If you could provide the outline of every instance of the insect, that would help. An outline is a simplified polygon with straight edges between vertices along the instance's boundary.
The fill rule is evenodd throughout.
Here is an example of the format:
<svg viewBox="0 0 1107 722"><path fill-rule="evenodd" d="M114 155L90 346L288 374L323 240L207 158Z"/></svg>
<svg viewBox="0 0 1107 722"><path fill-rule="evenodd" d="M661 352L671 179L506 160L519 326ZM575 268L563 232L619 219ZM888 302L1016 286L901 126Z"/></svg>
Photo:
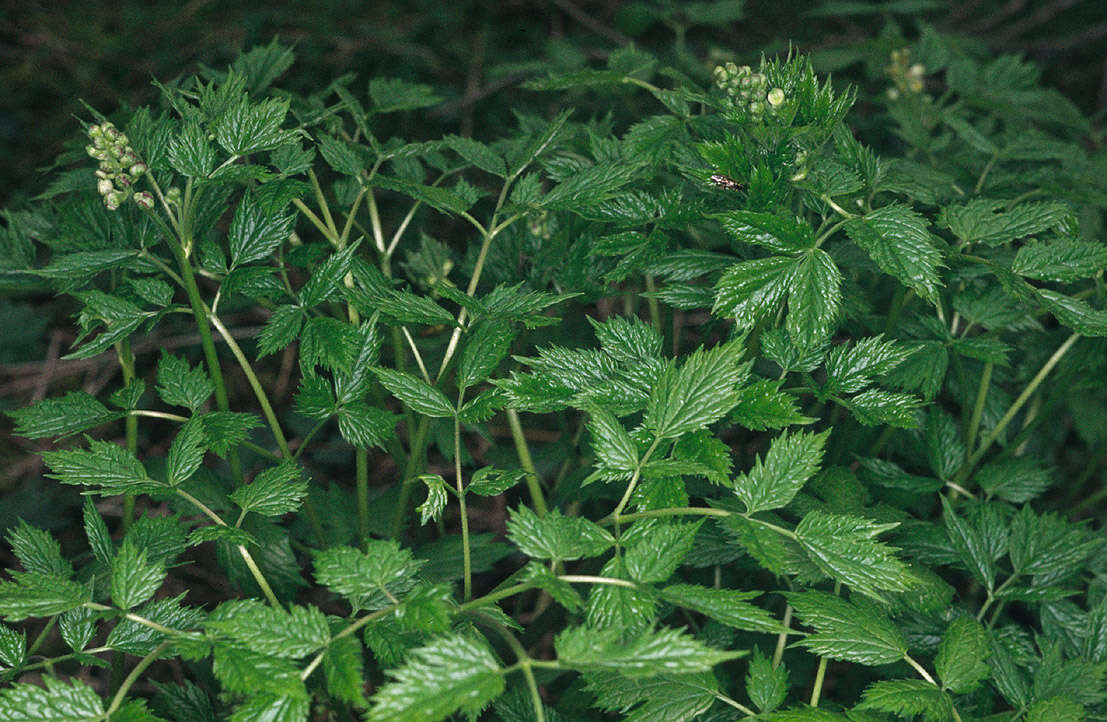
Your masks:
<svg viewBox="0 0 1107 722"><path fill-rule="evenodd" d="M740 190L744 188L745 185L725 175L719 174L714 174L710 176L710 180L718 187L736 191Z"/></svg>

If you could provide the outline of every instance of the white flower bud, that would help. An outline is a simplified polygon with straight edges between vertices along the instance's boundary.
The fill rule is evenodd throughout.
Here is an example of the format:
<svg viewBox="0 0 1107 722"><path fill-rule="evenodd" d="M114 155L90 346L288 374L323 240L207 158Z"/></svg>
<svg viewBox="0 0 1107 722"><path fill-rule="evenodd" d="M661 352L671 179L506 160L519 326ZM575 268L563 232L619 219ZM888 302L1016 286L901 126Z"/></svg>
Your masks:
<svg viewBox="0 0 1107 722"><path fill-rule="evenodd" d="M166 191L165 196L166 201L171 204L176 204L180 202L181 196L181 190L177 187L171 187Z"/></svg>
<svg viewBox="0 0 1107 722"><path fill-rule="evenodd" d="M113 191L114 187L112 181L106 177L100 179L97 184L97 189L100 194L105 196Z"/></svg>
<svg viewBox="0 0 1107 722"><path fill-rule="evenodd" d="M144 192L138 192L133 195L133 199L143 210L152 210L154 206L154 197L148 192L142 191Z"/></svg>
<svg viewBox="0 0 1107 722"><path fill-rule="evenodd" d="M781 105L785 99L785 93L781 88L777 87L770 90L767 96L768 103L775 108Z"/></svg>
<svg viewBox="0 0 1107 722"><path fill-rule="evenodd" d="M104 202L107 209L113 211L118 209L123 201L126 197L124 193L120 191L115 191L104 196Z"/></svg>
<svg viewBox="0 0 1107 722"><path fill-rule="evenodd" d="M130 167L129 172L131 176L137 177L143 175L147 170L147 165L141 162L138 162Z"/></svg>

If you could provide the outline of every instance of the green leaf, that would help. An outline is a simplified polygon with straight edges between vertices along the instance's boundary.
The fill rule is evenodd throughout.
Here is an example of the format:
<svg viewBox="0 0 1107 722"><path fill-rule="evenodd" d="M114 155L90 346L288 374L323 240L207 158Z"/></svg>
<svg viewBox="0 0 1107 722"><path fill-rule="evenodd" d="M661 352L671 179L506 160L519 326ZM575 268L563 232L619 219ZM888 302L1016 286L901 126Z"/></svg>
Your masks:
<svg viewBox="0 0 1107 722"><path fill-rule="evenodd" d="M1073 700L1065 697L1055 696L1035 702L1027 712L1026 722L1084 722L1087 718L1084 706Z"/></svg>
<svg viewBox="0 0 1107 722"><path fill-rule="evenodd" d="M369 706L363 690L364 672L364 651L361 643L355 635L333 639L326 648L323 664L326 687L328 694L345 703L361 708Z"/></svg>
<svg viewBox="0 0 1107 722"><path fill-rule="evenodd" d="M330 383L324 378L314 373L305 373L301 379L300 385L295 396L295 408L298 413L316 420L325 420L335 413L335 400Z"/></svg>
<svg viewBox="0 0 1107 722"><path fill-rule="evenodd" d="M745 505L749 515L786 506L803 486L819 469L822 459L824 445L829 434L828 430L817 434L802 432L790 434L786 431L774 439L763 461L759 455L751 472L740 474L734 481L735 493Z"/></svg>
<svg viewBox="0 0 1107 722"><path fill-rule="evenodd" d="M311 369L317 365L338 372L349 372L358 355L362 340L357 328L347 321L327 316L309 318L301 332L300 355L300 369Z"/></svg>
<svg viewBox="0 0 1107 722"><path fill-rule="evenodd" d="M198 122L186 122L179 133L171 137L167 150L169 162L180 174L188 178L206 179L215 168L216 152L209 142L205 129Z"/></svg>
<svg viewBox="0 0 1107 722"><path fill-rule="evenodd" d="M987 494L1017 504L1023 503L1038 496L1051 486L1052 482L1049 472L1041 467L1032 456L1019 456L985 464L975 472L973 479Z"/></svg>
<svg viewBox="0 0 1107 722"><path fill-rule="evenodd" d="M584 626L568 627L558 634L553 643L561 666L584 671L615 672L627 678L652 677L663 674L686 674L710 671L715 665L742 656L745 652L714 649L676 629L663 628L634 635L625 642L617 629L594 629Z"/></svg>
<svg viewBox="0 0 1107 722"><path fill-rule="evenodd" d="M876 264L885 272L895 277L906 286L913 289L923 298L933 303L937 300L939 288L942 284L937 271L942 264L942 254L933 242L933 237L927 229L927 223L924 217L904 205L893 204L873 211L860 218L851 219L843 225L847 234L853 242L865 250Z"/></svg>
<svg viewBox="0 0 1107 722"><path fill-rule="evenodd" d="M149 478L143 466L135 456L125 449L112 443L89 438L89 450L73 449L43 452L42 457L52 473L47 475L66 484L99 487L102 494L142 493L163 489L164 485Z"/></svg>
<svg viewBox="0 0 1107 722"><path fill-rule="evenodd" d="M5 625L0 625L0 665L10 669L22 666L26 659L26 632L18 632Z"/></svg>
<svg viewBox="0 0 1107 722"><path fill-rule="evenodd" d="M410 551L402 548L394 541L369 540L365 553L349 547L333 547L316 554L314 562L316 581L350 600L355 608L381 608L391 603L387 595L394 597L401 596L415 584L415 575L426 562L415 559Z"/></svg>
<svg viewBox="0 0 1107 722"><path fill-rule="evenodd" d="M230 495L230 499L241 508L243 512L252 512L265 516L277 516L298 510L308 493L308 481L303 477L302 470L293 462L289 461L262 471L249 483L234 490Z"/></svg>
<svg viewBox="0 0 1107 722"><path fill-rule="evenodd" d="M597 457L595 465L598 474L606 480L629 480L638 466L638 449L628 433L615 416L606 410L596 407L587 408L590 418L587 426L592 438L592 448Z"/></svg>
<svg viewBox="0 0 1107 722"><path fill-rule="evenodd" d="M919 399L913 395L886 391L878 389L870 389L844 402L859 422L868 426L888 425L903 428L913 428L919 424L915 413L920 405Z"/></svg>
<svg viewBox="0 0 1107 722"><path fill-rule="evenodd" d="M949 228L957 238L972 243L982 243L989 246L996 246L1057 227L1072 216L1072 211L1064 204L1052 201L1023 203L1007 208L1008 201L984 198L977 198L963 205L944 207L939 215L939 224Z"/></svg>
<svg viewBox="0 0 1107 722"><path fill-rule="evenodd" d="M916 581L906 565L895 557L894 552L898 550L875 540L877 536L896 527L898 523L878 524L858 516L826 513L816 510L805 515L795 530L796 539L814 563L829 576L848 585L851 589L878 599L881 591L904 592L911 588Z"/></svg>
<svg viewBox="0 0 1107 722"><path fill-rule="evenodd" d="M459 387L468 388L487 379L505 357L516 334L506 322L498 321L483 321L470 328L458 362L457 382Z"/></svg>
<svg viewBox="0 0 1107 722"><path fill-rule="evenodd" d="M210 616L205 624L206 628L232 639L237 643L256 653L284 658L295 659L314 653L327 645L331 637L326 617L317 607L292 605L288 610L273 607L259 600L248 599L224 602Z"/></svg>
<svg viewBox="0 0 1107 722"><path fill-rule="evenodd" d="M507 524L507 537L526 555L534 558L566 561L597 556L612 546L615 540L611 533L585 518L576 516L564 516L555 508L540 518L528 507L521 506L511 511Z"/></svg>
<svg viewBox="0 0 1107 722"><path fill-rule="evenodd" d="M107 526L91 498L86 497L83 509L83 526L91 549L96 560L104 564L110 564L111 559L114 555L114 547Z"/></svg>
<svg viewBox="0 0 1107 722"><path fill-rule="evenodd" d="M627 160L620 159L611 161L601 162L580 169L557 184L541 199L541 206L549 211L564 211L575 212L614 198L619 190L631 182L638 171L637 165Z"/></svg>
<svg viewBox="0 0 1107 722"><path fill-rule="evenodd" d="M563 108L556 116L542 127L519 152L511 154L509 158L509 177L516 177L535 160L547 151L561 132L573 111L571 108Z"/></svg>
<svg viewBox="0 0 1107 722"><path fill-rule="evenodd" d="M991 670L986 661L990 653L991 647L988 633L981 624L969 616L959 616L950 623L943 637L935 662L935 667L944 689L957 693L967 693L978 687L980 682L989 677Z"/></svg>
<svg viewBox="0 0 1107 722"><path fill-rule="evenodd" d="M727 589L717 589L687 584L678 584L668 586L660 590L661 598L668 603L700 613L722 624L737 629L778 635L782 630L782 625L768 611L748 602L747 600L761 596L762 592L756 591L750 592Z"/></svg>
<svg viewBox="0 0 1107 722"><path fill-rule="evenodd" d="M852 346L841 344L833 348L826 358L825 367L827 380L819 390L823 399L836 394L858 392L868 387L877 378L895 368L911 355L913 350L892 340L885 341L881 334L863 339Z"/></svg>
<svg viewBox="0 0 1107 722"><path fill-rule="evenodd" d="M447 503L445 480L439 474L424 474L417 477L427 486L427 496L425 501L415 509L420 513L420 525L426 525L430 520L439 521Z"/></svg>
<svg viewBox="0 0 1107 722"><path fill-rule="evenodd" d="M202 366L192 367L184 359L163 351L157 370L157 392L163 402L169 405L186 407L195 413L214 392L214 385Z"/></svg>
<svg viewBox="0 0 1107 722"><path fill-rule="evenodd" d="M936 406L929 409L927 415L926 435L928 458L931 470L942 480L952 480L966 458L966 450L957 424L949 413Z"/></svg>
<svg viewBox="0 0 1107 722"><path fill-rule="evenodd" d="M15 622L31 617L40 617L60 614L80 606L91 599L91 591L83 584L57 576L33 572L8 571L14 582L0 582L0 615L9 621Z"/></svg>
<svg viewBox="0 0 1107 722"><path fill-rule="evenodd" d="M113 603L118 607L125 610L135 607L150 599L161 586L166 576L165 566L161 562L148 560L146 551L135 546L126 538L112 561L111 568L110 590Z"/></svg>
<svg viewBox="0 0 1107 722"><path fill-rule="evenodd" d="M1010 269L1017 274L1041 280L1063 282L1070 282L1085 278L1090 278L1107 266L1107 246L1100 242L1086 241L1074 239L1065 239L1053 241L1028 243L1020 247Z"/></svg>
<svg viewBox="0 0 1107 722"><path fill-rule="evenodd" d="M723 417L737 404L739 397L738 387L749 374L749 365L741 363L743 345L733 340L706 351L701 348L686 357L679 369L673 364L668 365L651 390L642 426L653 432L657 438L674 438L706 427Z"/></svg>
<svg viewBox="0 0 1107 722"><path fill-rule="evenodd" d="M341 435L349 443L360 448L383 447L384 441L394 436L396 423L399 417L383 409L372 406L362 401L352 401L341 406L338 411L338 424Z"/></svg>
<svg viewBox="0 0 1107 722"><path fill-rule="evenodd" d="M5 412L16 422L15 431L18 435L32 439L68 436L119 418L122 414L110 410L85 391L72 391L61 397L42 400L26 408Z"/></svg>
<svg viewBox="0 0 1107 722"><path fill-rule="evenodd" d="M503 693L505 686L503 672L487 643L482 639L459 633L439 638L408 653L404 666L389 671L390 681L378 690L373 698L373 706L367 718L370 722L440 722L458 711L474 719L489 702Z"/></svg>
<svg viewBox="0 0 1107 722"><path fill-rule="evenodd" d="M794 424L811 424L815 419L804 416L796 406L797 398L779 389L782 382L762 379L740 389L738 402L731 414L731 418L740 425L750 430L759 431L784 428Z"/></svg>
<svg viewBox="0 0 1107 722"><path fill-rule="evenodd" d="M408 196L444 213L457 214L465 212L475 203L475 199L468 198L459 193L437 186L430 186L403 179L381 175L376 175L373 179L373 186L395 191Z"/></svg>
<svg viewBox="0 0 1107 722"><path fill-rule="evenodd" d="M207 438L207 444L210 450L220 456L225 456L230 449L236 447L246 439L250 430L261 425L260 419L253 414L238 412L231 412L216 411L206 413L201 416Z"/></svg>
<svg viewBox="0 0 1107 722"><path fill-rule="evenodd" d="M453 407L442 392L411 374L381 367L372 369L381 384L407 406L418 413L435 418L452 418L455 412Z"/></svg>
<svg viewBox="0 0 1107 722"><path fill-rule="evenodd" d="M1037 293L1048 309L1060 323L1085 336L1098 337L1107 336L1107 310L1094 309L1086 302L1081 299L1059 293L1046 289L1038 289Z"/></svg>
<svg viewBox="0 0 1107 722"><path fill-rule="evenodd" d="M770 660L761 653L760 649L755 647L748 665L746 680L746 688L747 694L759 711L763 713L770 712L780 706L786 697L789 685L788 668L782 663L774 668Z"/></svg>
<svg viewBox="0 0 1107 722"><path fill-rule="evenodd" d="M351 263L360 243L355 241L344 249L333 254L315 268L308 280L301 289L299 293L301 306L305 309L310 309L325 301L334 299L342 295L340 290L343 280L349 271Z"/></svg>
<svg viewBox="0 0 1107 722"><path fill-rule="evenodd" d="M521 571L517 579L521 583L530 584L537 588L548 592L553 599L571 612L576 612L583 604L583 600L569 582L559 579L555 573L538 561L530 561Z"/></svg>
<svg viewBox="0 0 1107 722"><path fill-rule="evenodd" d="M476 140L451 134L443 138L445 145L457 153L469 163L489 173L503 178L506 174L506 168L504 160L486 145Z"/></svg>
<svg viewBox="0 0 1107 722"><path fill-rule="evenodd" d="M193 417L180 428L170 447L167 462L167 480L170 486L177 486L190 478L200 467L207 449L207 438L202 419L198 417Z"/></svg>
<svg viewBox="0 0 1107 722"><path fill-rule="evenodd" d="M922 680L882 680L872 684L864 691L862 701L854 709L863 710L875 710L913 718L921 714L926 722L945 722L952 720L953 704L947 693L930 683Z"/></svg>
<svg viewBox="0 0 1107 722"><path fill-rule="evenodd" d="M407 290L394 290L385 285L375 285L368 288L345 288L344 292L348 300L357 310L368 315L379 311L381 315L397 323L406 324L410 323L433 326L443 324L455 327L456 321L452 314L429 298L417 295Z"/></svg>
<svg viewBox="0 0 1107 722"><path fill-rule="evenodd" d="M720 221L727 233L736 241L766 248L777 253L789 253L811 248L814 244L814 236L811 225L795 217L787 217L769 213L746 210L739 210L716 215L715 218Z"/></svg>
<svg viewBox="0 0 1107 722"><path fill-rule="evenodd" d="M647 534L628 546L624 558L624 563L628 573L633 580L642 583L662 582L671 577L692 547L696 534L703 520L693 523L667 523L651 525Z"/></svg>
<svg viewBox="0 0 1107 722"><path fill-rule="evenodd" d="M258 341L258 359L284 349L299 335L304 316L303 312L299 307L291 304L284 304L276 307L259 334Z"/></svg>
<svg viewBox="0 0 1107 722"><path fill-rule="evenodd" d="M690 674L664 674L646 678L628 678L614 672L592 672L585 676L587 688L596 698L596 706L613 713L621 713L621 718L625 722L689 722L698 718L710 708L715 699L718 683L712 674L706 672Z"/></svg>
<svg viewBox="0 0 1107 722"><path fill-rule="evenodd" d="M417 109L438 104L442 99L435 95L432 88L427 85L411 83L395 78L374 78L369 83L369 96L373 103L372 112L377 113L386 113Z"/></svg>
<svg viewBox="0 0 1107 722"><path fill-rule="evenodd" d="M901 632L876 606L861 600L848 601L824 592L809 591L784 594L800 619L806 624L815 628L816 632L808 635L797 643L821 656L871 666L893 663L902 659L907 652L907 642Z"/></svg>
<svg viewBox="0 0 1107 722"><path fill-rule="evenodd" d="M996 570L995 559L985 544L985 540L979 530L958 516L944 495L940 497L943 507L943 519L950 541L962 562L979 582L983 583L990 593L994 589Z"/></svg>
<svg viewBox="0 0 1107 722"><path fill-rule="evenodd" d="M808 348L817 345L829 336L838 317L841 300L841 274L833 260L826 252L820 249L813 249L803 255L791 274L786 327L793 342L798 346Z"/></svg>
<svg viewBox="0 0 1107 722"><path fill-rule="evenodd" d="M300 136L297 131L282 131L280 127L288 111L290 101L286 98L273 98L257 102L250 102L244 93L237 101L232 103L223 116L215 120L213 127L216 142L227 152L233 155L243 155L276 148L281 145L294 141Z"/></svg>
<svg viewBox="0 0 1107 722"><path fill-rule="evenodd" d="M207 653L207 645L199 641L191 630L199 628L207 615L201 610L182 606L180 602L184 595L153 600L135 610L136 616L172 631L167 632L133 620L124 618L118 621L106 639L107 646L137 656L144 656L150 654L162 643L170 639L187 646L190 642L197 643Z"/></svg>
<svg viewBox="0 0 1107 722"><path fill-rule="evenodd" d="M67 683L45 675L42 680L46 688L31 684L16 683L0 691L0 718L12 722L99 722L104 718L105 710L102 700L96 692L78 679Z"/></svg>
<svg viewBox="0 0 1107 722"><path fill-rule="evenodd" d="M356 178L373 165L369 152L364 146L325 134L319 134L317 142L317 146L325 161L337 172Z"/></svg>
<svg viewBox="0 0 1107 722"><path fill-rule="evenodd" d="M791 288L798 263L796 259L784 255L739 262L724 273L715 286L715 299L712 314L733 317L739 329L750 329L763 319L777 312L786 294Z"/></svg>
<svg viewBox="0 0 1107 722"><path fill-rule="evenodd" d="M62 558L60 545L49 532L33 527L24 520L20 519L18 525L8 531L7 540L20 563L27 572L56 576L67 579L73 576L74 570L70 562Z"/></svg>
<svg viewBox="0 0 1107 722"><path fill-rule="evenodd" d="M524 477L526 473L523 469L505 470L496 469L490 466L485 466L473 473L465 491L484 496L497 496L518 484Z"/></svg>
<svg viewBox="0 0 1107 722"><path fill-rule="evenodd" d="M266 213L260 204L248 193L239 203L228 230L228 240L232 268L266 258L272 252L291 235L295 222L295 215L279 213Z"/></svg>
<svg viewBox="0 0 1107 722"><path fill-rule="evenodd" d="M251 694L247 700L235 706L235 710L230 719L231 722L302 722L308 718L311 707L311 703L305 694L278 695L266 692Z"/></svg>
<svg viewBox="0 0 1107 722"><path fill-rule="evenodd" d="M306 700L307 696L303 683L299 678L299 669L291 660L255 652L223 642L214 645L212 671L225 690L234 693L246 695L266 695L270 697L288 695Z"/></svg>
<svg viewBox="0 0 1107 722"><path fill-rule="evenodd" d="M1025 505L1010 522L1010 534L1009 551L1012 567L1018 574L1039 575L1038 583L1046 583L1050 580L1062 579L1078 570L1093 551L1100 547L1100 543L1082 527L1069 523L1061 516L1052 512L1037 516L1030 505Z"/></svg>

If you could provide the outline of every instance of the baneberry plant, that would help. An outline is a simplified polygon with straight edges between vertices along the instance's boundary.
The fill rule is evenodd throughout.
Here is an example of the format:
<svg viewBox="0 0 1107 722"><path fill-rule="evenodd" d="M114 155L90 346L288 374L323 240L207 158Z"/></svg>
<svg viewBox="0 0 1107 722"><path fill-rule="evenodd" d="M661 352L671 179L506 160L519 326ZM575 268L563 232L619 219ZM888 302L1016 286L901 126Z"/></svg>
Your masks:
<svg viewBox="0 0 1107 722"><path fill-rule="evenodd" d="M59 441L42 455L49 477L85 492L82 542L67 550L48 532L20 523L6 536L19 565L0 586L1 717L34 720L535 720L1081 720L1107 715L1107 556L1102 531L1081 521L1102 499L1105 344L1102 152L1086 145L1091 125L1017 58L980 59L928 31L916 49L893 52L883 87L863 98L882 135L861 140L849 128L856 92L819 78L800 55L687 75L632 49L613 53L605 67L535 80L529 86L598 110L516 115L517 132L500 140L392 138L398 118L440 102L430 87L380 77L361 87L346 77L307 97L273 87L293 55L278 43L246 53L227 70L161 84L162 106L102 116L95 111L37 207L8 213L0 245L7 280L46 281L78 305L74 360L114 353L123 382L103 398L75 390L10 413L21 436ZM625 120L597 104L596 89L649 99L646 114ZM137 338L194 332L198 350L135 354ZM219 580L201 589L184 574L197 564Z"/></svg>

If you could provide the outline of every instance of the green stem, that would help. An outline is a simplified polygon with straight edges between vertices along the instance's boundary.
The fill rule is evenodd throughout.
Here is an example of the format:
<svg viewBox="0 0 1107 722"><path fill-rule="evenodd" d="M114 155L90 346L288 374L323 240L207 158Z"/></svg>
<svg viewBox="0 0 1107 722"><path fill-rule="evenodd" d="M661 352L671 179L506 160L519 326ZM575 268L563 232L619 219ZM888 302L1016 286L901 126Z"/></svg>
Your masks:
<svg viewBox="0 0 1107 722"><path fill-rule="evenodd" d="M772 666L774 670L780 665L786 645L788 633L787 631L790 627L793 610L790 604L786 604L783 620L783 624L784 630L779 633L772 661Z"/></svg>
<svg viewBox="0 0 1107 722"><path fill-rule="evenodd" d="M135 379L135 358L129 336L115 345L125 387ZM124 418L126 444L128 449L133 455L137 455L138 449L138 417L129 415ZM129 529L134 517L135 499L134 494L127 494L123 496L122 527L124 533Z"/></svg>
<svg viewBox="0 0 1107 722"><path fill-rule="evenodd" d="M273 607L280 608L280 603L249 551L244 545L237 545L237 549L262 592ZM199 500L180 488L173 490L180 496L190 502L219 526L228 526L222 518Z"/></svg>
<svg viewBox="0 0 1107 722"><path fill-rule="evenodd" d="M422 417L417 424L400 489L399 496L393 513L390 534L393 539L398 539L401 532L411 491L422 452L426 442L429 425L429 419Z"/></svg>
<svg viewBox="0 0 1107 722"><path fill-rule="evenodd" d="M468 602L472 597L472 570L466 497L462 475L461 456L460 417L455 413L453 419L454 463L455 467L455 485L458 499L462 538L463 562L463 599ZM458 394L457 410L459 413L463 403L465 389L463 387Z"/></svg>
<svg viewBox="0 0 1107 722"><path fill-rule="evenodd" d="M1034 394L1047 376L1060 361L1081 335L1074 332L1051 356L1020 394L997 424L981 443L979 448L972 454L963 466L954 481L962 484L983 456L1017 414L1022 407Z"/></svg>
<svg viewBox="0 0 1107 722"><path fill-rule="evenodd" d="M611 516L614 520L617 531L619 527L620 517L621 513L628 503L637 484L640 478L642 468L647 462L662 440L660 437L656 437L650 446L639 461L623 495Z"/></svg>
<svg viewBox="0 0 1107 722"><path fill-rule="evenodd" d="M106 718L109 719L120 707L125 699L125 695L146 670L160 655L165 649L172 645L168 640L163 642L147 655L143 657L119 687L110 705L106 711Z"/></svg>
<svg viewBox="0 0 1107 722"><path fill-rule="evenodd" d="M966 440L966 462L970 457L970 453L975 444L990 384L993 368L993 363L989 362L984 366L972 414L968 426Z"/></svg>
<svg viewBox="0 0 1107 722"><path fill-rule="evenodd" d="M619 515L619 522L633 521L638 519L690 515L725 517L731 516L735 512L709 507L676 507L670 508L650 510ZM614 524L615 520L614 513L596 523L604 526Z"/></svg>
<svg viewBox="0 0 1107 722"><path fill-rule="evenodd" d="M822 655L819 659L816 675L809 704L812 707L817 707L819 703L821 692L824 682L826 669L828 662L828 658Z"/></svg>
<svg viewBox="0 0 1107 722"><path fill-rule="evenodd" d="M209 374L213 383L217 406L222 411L230 411L229 400L221 367L211 332L211 326L206 308L194 275L190 260L185 252L185 248L191 246L191 240L182 239L180 243L170 243L177 260L185 290L188 297L193 315L201 340L201 344ZM233 479L240 485L243 479L241 463L236 449L232 449L227 453Z"/></svg>
<svg viewBox="0 0 1107 722"><path fill-rule="evenodd" d="M517 411L511 407L504 412L508 420L516 450L521 464L526 472L526 481L532 504L538 516L543 516L547 513L548 509L538 475L521 424Z"/></svg>
<svg viewBox="0 0 1107 722"><path fill-rule="evenodd" d="M368 459L368 450L358 447L355 452L356 490L358 513L358 527L362 548L367 549L370 538L369 511Z"/></svg>

